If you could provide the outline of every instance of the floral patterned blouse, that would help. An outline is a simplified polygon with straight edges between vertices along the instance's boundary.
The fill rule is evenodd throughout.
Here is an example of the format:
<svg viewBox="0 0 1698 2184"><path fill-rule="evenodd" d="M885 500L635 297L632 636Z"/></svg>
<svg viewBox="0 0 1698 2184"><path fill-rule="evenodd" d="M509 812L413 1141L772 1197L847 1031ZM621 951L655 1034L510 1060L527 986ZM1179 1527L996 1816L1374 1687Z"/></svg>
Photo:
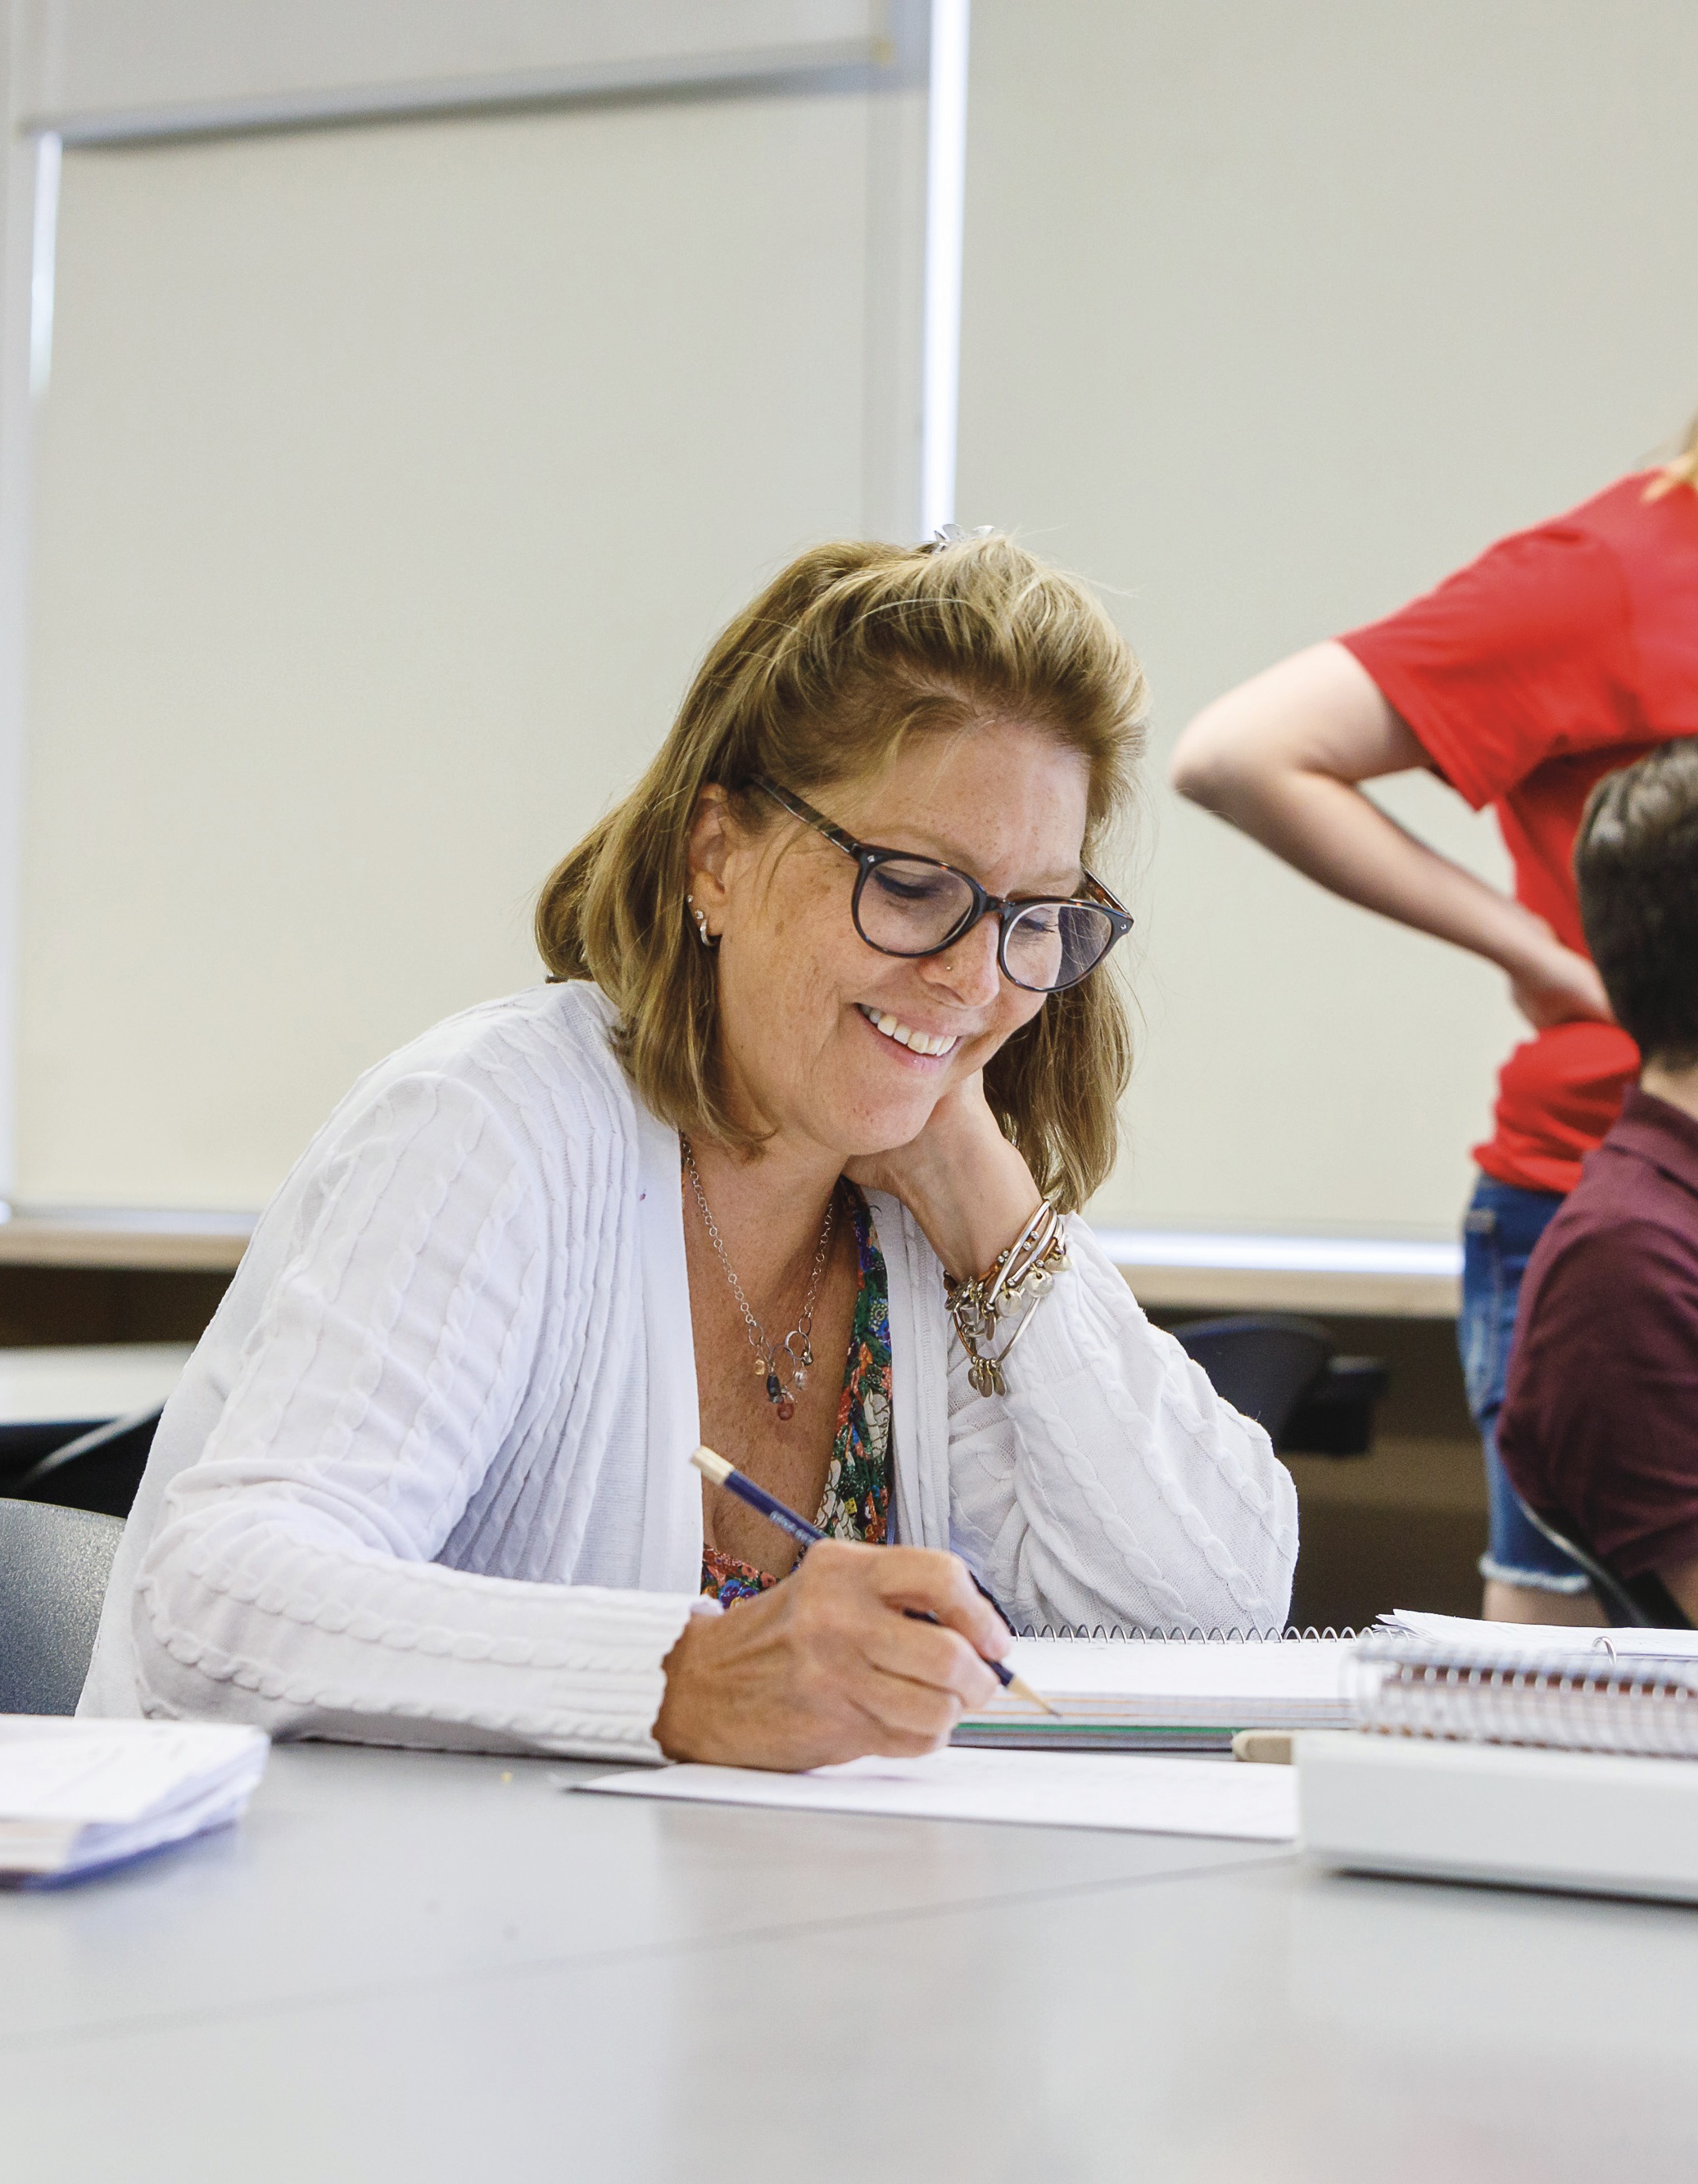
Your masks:
<svg viewBox="0 0 1698 2184"><path fill-rule="evenodd" d="M888 1539L891 1405L891 1362L887 1278L869 1210L860 1191L846 1184L857 1254L857 1287L854 1314L829 1471L814 1524L829 1537L878 1545ZM703 1547L701 1590L728 1607L779 1582L779 1579L714 1548Z"/></svg>

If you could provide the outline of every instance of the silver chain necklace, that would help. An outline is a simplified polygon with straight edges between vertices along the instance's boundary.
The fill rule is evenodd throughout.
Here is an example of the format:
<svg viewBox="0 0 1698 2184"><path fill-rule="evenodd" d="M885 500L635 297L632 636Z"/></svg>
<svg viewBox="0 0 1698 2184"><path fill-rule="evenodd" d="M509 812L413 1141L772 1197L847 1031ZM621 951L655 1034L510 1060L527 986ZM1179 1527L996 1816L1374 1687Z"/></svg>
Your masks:
<svg viewBox="0 0 1698 2184"><path fill-rule="evenodd" d="M816 1251L802 1311L797 1324L785 1339L781 1352L770 1341L748 1302L708 1205L689 1139L680 1134L682 1157L710 1244L719 1260L744 1322L748 1340L755 1354L755 1369L764 1375L766 1395L781 1420L787 1421L795 1414L793 1390L803 1387L814 1361L810 1344L813 1319L834 1224L837 1195L834 1188ZM779 1376L779 1364L781 1353L789 1365L790 1376L788 1387Z"/></svg>

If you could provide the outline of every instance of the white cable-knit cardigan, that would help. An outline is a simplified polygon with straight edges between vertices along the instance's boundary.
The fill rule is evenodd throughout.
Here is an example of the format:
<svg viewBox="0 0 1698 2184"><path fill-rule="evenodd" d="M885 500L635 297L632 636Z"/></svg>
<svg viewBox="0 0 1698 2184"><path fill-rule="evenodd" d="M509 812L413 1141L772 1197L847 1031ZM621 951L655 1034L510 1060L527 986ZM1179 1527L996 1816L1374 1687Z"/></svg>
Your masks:
<svg viewBox="0 0 1698 2184"><path fill-rule="evenodd" d="M699 1434L677 1135L646 1112L609 1046L610 1004L590 985L539 987L447 1021L366 1074L333 1112L261 1219L240 1270L166 1408L115 1568L81 1712L250 1720L278 1736L651 1759L664 1659L697 1600L702 1542L700 1479L687 1462ZM1019 1623L1277 1626L1285 1618L1296 1547L1295 1492L1262 1430L1222 1402L1174 1340L1153 1329L1082 1223L1071 1225L1071 1262L1022 1338L1003 1399L976 1396L944 1313L940 1265L905 1207L871 1196L889 1276L894 1390L894 1535L964 1554Z"/></svg>

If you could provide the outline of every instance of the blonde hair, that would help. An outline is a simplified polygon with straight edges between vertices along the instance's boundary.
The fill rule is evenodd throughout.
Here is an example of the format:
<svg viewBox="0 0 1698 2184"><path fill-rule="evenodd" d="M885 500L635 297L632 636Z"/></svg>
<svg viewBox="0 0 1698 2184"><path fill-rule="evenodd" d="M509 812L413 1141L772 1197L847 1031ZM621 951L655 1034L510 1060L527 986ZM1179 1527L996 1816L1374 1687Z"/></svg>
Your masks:
<svg viewBox="0 0 1698 2184"><path fill-rule="evenodd" d="M686 917L689 839L701 789L718 783L751 831L774 824L774 806L751 785L764 774L808 798L837 783L872 776L913 733L1007 719L1039 727L1088 760L1086 861L1131 797L1143 737L1144 680L1134 655L1084 584L1039 562L1005 535L991 532L927 549L851 541L819 546L799 557L723 632L707 655L667 739L636 788L559 864L541 890L534 925L539 950L554 979L594 979L619 1011L616 1047L645 1105L673 1127L753 1150L758 1143L727 1113L719 1076L715 965ZM1109 1173L1116 1153L1118 1100L1131 1073L1131 1046L1125 994L1108 968L1051 997L986 1067L990 1106L1045 1191L1076 1209Z"/></svg>
<svg viewBox="0 0 1698 2184"><path fill-rule="evenodd" d="M1645 500L1655 500L1683 483L1698 491L1698 417L1695 417L1687 434L1682 453L1659 470L1646 489Z"/></svg>

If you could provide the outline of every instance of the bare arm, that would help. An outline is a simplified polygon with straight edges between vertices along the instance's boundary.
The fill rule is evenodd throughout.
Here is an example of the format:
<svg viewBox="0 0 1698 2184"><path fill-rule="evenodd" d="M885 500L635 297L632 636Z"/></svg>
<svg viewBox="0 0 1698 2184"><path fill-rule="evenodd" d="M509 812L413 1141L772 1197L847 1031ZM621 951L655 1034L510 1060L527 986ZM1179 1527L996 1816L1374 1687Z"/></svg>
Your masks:
<svg viewBox="0 0 1698 2184"><path fill-rule="evenodd" d="M1678 1564L1662 1566L1658 1573L1667 1589L1682 1609L1695 1624L1698 1624L1698 1560L1688 1560Z"/></svg>
<svg viewBox="0 0 1698 2184"><path fill-rule="evenodd" d="M1292 656L1214 702L1190 722L1174 751L1169 776L1177 791L1242 829L1294 867L1345 899L1482 956L1507 972L1516 1004L1536 1027L1578 1018L1611 1019L1602 983L1589 959L1565 947L1542 919L1418 841L1360 793L1360 782L1430 766L1421 744L1352 654L1329 642Z"/></svg>

